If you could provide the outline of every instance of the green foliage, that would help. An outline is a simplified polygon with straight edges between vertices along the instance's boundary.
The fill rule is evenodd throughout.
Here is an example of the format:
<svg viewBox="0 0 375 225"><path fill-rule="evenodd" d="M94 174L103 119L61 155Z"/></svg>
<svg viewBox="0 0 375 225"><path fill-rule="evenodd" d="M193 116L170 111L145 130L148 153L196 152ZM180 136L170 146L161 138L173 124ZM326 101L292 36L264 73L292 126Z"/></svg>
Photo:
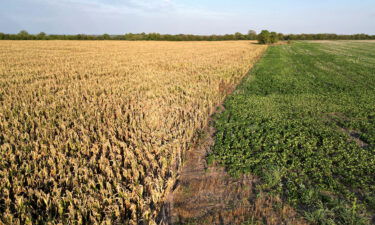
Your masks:
<svg viewBox="0 0 375 225"><path fill-rule="evenodd" d="M83 34L71 35L48 35L43 32L35 35L23 30L17 34L8 34L0 33L0 40L146 40L169 41L215 41L238 40L257 40L258 36L256 32L252 30L249 31L247 35L239 32L234 34L216 35L202 35L180 34L175 35L154 33L139 33L137 34L129 33L122 35L111 35L107 34L101 35L87 35ZM323 34L294 34L284 35L278 32L277 37L280 40L366 40L375 39L375 35L358 34L352 35Z"/></svg>
<svg viewBox="0 0 375 225"><path fill-rule="evenodd" d="M241 34L240 32L236 32L235 35L235 39L238 40L246 40L246 35Z"/></svg>
<svg viewBox="0 0 375 225"><path fill-rule="evenodd" d="M286 40L370 40L374 40L375 39L375 35L360 34L346 35L342 35L327 33L320 33L318 34L289 34L284 36L285 41Z"/></svg>
<svg viewBox="0 0 375 225"><path fill-rule="evenodd" d="M110 40L111 38L109 34L103 34L102 36L104 40Z"/></svg>
<svg viewBox="0 0 375 225"><path fill-rule="evenodd" d="M21 30L18 34L19 39L26 40L30 39L30 37L29 33L25 30Z"/></svg>
<svg viewBox="0 0 375 225"><path fill-rule="evenodd" d="M258 36L258 42L261 44L267 44L271 43L270 32L267 30L262 30L260 34Z"/></svg>
<svg viewBox="0 0 375 225"><path fill-rule="evenodd" d="M210 158L224 165L232 175L249 172L260 176L263 182L259 187L264 191L278 194L284 198L312 223L321 224L368 224L370 215L374 215L375 181L375 58L373 53L375 49L375 43L335 42L322 44L297 42L290 45L271 46L263 58L244 81L235 93L226 100L225 105L226 110L217 117L215 124L217 130L215 146ZM267 38L267 32L263 32L263 36Z"/></svg>
<svg viewBox="0 0 375 225"><path fill-rule="evenodd" d="M280 40L284 40L285 36L284 38L284 34L280 33L277 34L279 40L282 41Z"/></svg>
<svg viewBox="0 0 375 225"><path fill-rule="evenodd" d="M275 32L270 32L267 30L262 30L262 31L258 36L258 43L263 44L273 44L278 42L279 40L279 34L278 34Z"/></svg>
<svg viewBox="0 0 375 225"><path fill-rule="evenodd" d="M29 34L26 30L22 30L17 34L20 36L28 36Z"/></svg>
<svg viewBox="0 0 375 225"><path fill-rule="evenodd" d="M30 34L24 30L16 34L8 34L0 33L0 40L128 40L132 41L141 40L171 41L215 41L238 40L256 40L256 34L254 30L250 35L246 35L239 32L234 33L236 34L214 35L202 35L180 34L175 35L154 33L136 33L138 34L131 33L127 33L123 35L112 35L108 34L98 35L88 35L84 34L68 35L48 35L43 32L36 34Z"/></svg>
<svg viewBox="0 0 375 225"><path fill-rule="evenodd" d="M277 33L275 32L271 32L270 35L270 43L277 43L279 41L279 37Z"/></svg>
<svg viewBox="0 0 375 225"><path fill-rule="evenodd" d="M37 39L40 40L44 40L48 37L46 37L46 33L42 32L41 32L37 35Z"/></svg>
<svg viewBox="0 0 375 225"><path fill-rule="evenodd" d="M247 37L248 35L248 40L257 40L257 35L256 31L252 30L249 30L248 34Z"/></svg>

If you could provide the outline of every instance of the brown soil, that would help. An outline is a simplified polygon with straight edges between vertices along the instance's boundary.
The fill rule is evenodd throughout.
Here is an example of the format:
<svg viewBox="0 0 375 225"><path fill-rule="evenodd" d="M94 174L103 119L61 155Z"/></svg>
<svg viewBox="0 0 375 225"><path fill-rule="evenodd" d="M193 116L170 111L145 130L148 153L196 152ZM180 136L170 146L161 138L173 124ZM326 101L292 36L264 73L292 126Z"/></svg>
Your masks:
<svg viewBox="0 0 375 225"><path fill-rule="evenodd" d="M326 117L328 119L335 122L338 127L340 131L348 135L348 141L354 141L358 146L362 148L366 148L370 145L361 139L360 138L361 133L360 131L352 130L343 126L340 120L350 120L346 116L341 113L333 112L335 113L328 113Z"/></svg>
<svg viewBox="0 0 375 225"><path fill-rule="evenodd" d="M256 186L260 180L251 175L244 175L238 178L231 177L222 167L215 165L207 165L206 156L214 143L214 130L210 125L205 132L205 136L200 139L195 148L187 153L186 158L175 188L168 196L160 216L159 224L242 224L245 222L248 224L308 224L300 219L292 208L284 204L279 198L266 195L267 194L257 193Z"/></svg>
<svg viewBox="0 0 375 225"><path fill-rule="evenodd" d="M340 127L340 130L348 135L348 140L350 141L354 141L359 147L363 148L367 148L369 145L369 144L360 139L360 132L352 130L342 127Z"/></svg>

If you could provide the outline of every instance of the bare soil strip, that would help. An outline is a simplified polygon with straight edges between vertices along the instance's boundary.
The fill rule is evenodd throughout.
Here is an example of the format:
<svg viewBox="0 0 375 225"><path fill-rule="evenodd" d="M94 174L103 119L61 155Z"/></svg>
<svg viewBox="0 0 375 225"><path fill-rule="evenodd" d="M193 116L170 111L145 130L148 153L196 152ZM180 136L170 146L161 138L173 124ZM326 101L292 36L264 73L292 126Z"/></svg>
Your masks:
<svg viewBox="0 0 375 225"><path fill-rule="evenodd" d="M252 175L243 175L238 178L231 177L222 166L207 164L206 157L214 143L214 136L215 130L210 124L203 133L195 148L187 152L184 164L174 189L168 196L159 218L159 224L241 224L245 223L252 224L306 224L306 222L298 218L296 212L290 207L284 204L278 197L273 197L256 191L256 186L259 182L258 178Z"/></svg>
<svg viewBox="0 0 375 225"><path fill-rule="evenodd" d="M186 224L261 224L279 225L282 224L307 224L291 207L283 203L280 198L259 192L255 186L260 183L258 178L250 174L242 175L237 178L232 177L226 172L224 167L214 163L209 165L206 160L207 155L209 154L215 142L214 138L215 132L211 116L194 147L187 151L184 157L183 165L172 189L167 196L160 212L157 222L161 225ZM225 92L228 97L236 88L232 86L226 86L220 85L221 92ZM225 109L222 105L218 105L214 114L223 112ZM260 55L257 60L261 59Z"/></svg>
<svg viewBox="0 0 375 225"><path fill-rule="evenodd" d="M346 133L344 134L348 135L348 141L354 141L359 147L364 148L368 148L369 146L370 145L360 138L361 132L356 130L352 130L343 126L339 119L343 120L347 120L350 118L348 118L341 113L329 113L327 118L332 121L335 122L341 132Z"/></svg>

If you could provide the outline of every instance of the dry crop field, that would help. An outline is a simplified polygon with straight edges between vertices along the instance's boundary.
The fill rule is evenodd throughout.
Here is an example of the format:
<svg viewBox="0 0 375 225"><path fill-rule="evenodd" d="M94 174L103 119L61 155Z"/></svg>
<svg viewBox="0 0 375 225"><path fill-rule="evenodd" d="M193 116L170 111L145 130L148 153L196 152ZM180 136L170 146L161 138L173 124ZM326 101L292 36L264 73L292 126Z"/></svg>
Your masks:
<svg viewBox="0 0 375 225"><path fill-rule="evenodd" d="M0 222L7 224L63 223L82 224L106 223L153 224L164 195L173 182L184 154L190 147L216 107L247 72L266 47L245 41L227 42L162 42L88 41L0 41Z"/></svg>

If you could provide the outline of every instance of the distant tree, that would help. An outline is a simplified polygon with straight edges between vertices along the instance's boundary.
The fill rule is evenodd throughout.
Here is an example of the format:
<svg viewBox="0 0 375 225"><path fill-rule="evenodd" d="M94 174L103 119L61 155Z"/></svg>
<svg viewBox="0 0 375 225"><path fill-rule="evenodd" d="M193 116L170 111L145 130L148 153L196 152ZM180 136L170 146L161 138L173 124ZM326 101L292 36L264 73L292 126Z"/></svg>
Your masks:
<svg viewBox="0 0 375 225"><path fill-rule="evenodd" d="M41 31L38 35L37 33L36 39L41 40L45 40L46 38L46 33L42 32Z"/></svg>
<svg viewBox="0 0 375 225"><path fill-rule="evenodd" d="M258 42L261 44L269 44L271 39L270 38L270 32L267 30L262 30L260 34L258 36Z"/></svg>
<svg viewBox="0 0 375 225"><path fill-rule="evenodd" d="M257 39L257 35L256 31L252 30L249 30L247 36L248 40L256 40Z"/></svg>
<svg viewBox="0 0 375 225"><path fill-rule="evenodd" d="M109 34L106 33L102 35L102 38L105 40L110 40L111 38Z"/></svg>
<svg viewBox="0 0 375 225"><path fill-rule="evenodd" d="M25 30L22 30L17 34L20 35L24 35L25 36L30 34Z"/></svg>
<svg viewBox="0 0 375 225"><path fill-rule="evenodd" d="M130 33L128 33L124 35L125 40L136 40L136 34Z"/></svg>
<svg viewBox="0 0 375 225"><path fill-rule="evenodd" d="M18 38L18 39L22 40L26 40L29 39L29 34L26 30L22 30L17 34Z"/></svg>
<svg viewBox="0 0 375 225"><path fill-rule="evenodd" d="M87 40L87 38L85 34L77 34L76 36L75 34L75 39L78 40Z"/></svg>
<svg viewBox="0 0 375 225"><path fill-rule="evenodd" d="M244 40L245 39L243 34L239 33L241 32L237 32L233 35L235 36L235 40Z"/></svg>
<svg viewBox="0 0 375 225"><path fill-rule="evenodd" d="M279 41L278 34L275 32L271 32L270 35L270 42L271 44L276 43Z"/></svg>
<svg viewBox="0 0 375 225"><path fill-rule="evenodd" d="M147 36L145 32L143 32L137 35L138 36L137 40L147 40Z"/></svg>
<svg viewBox="0 0 375 225"><path fill-rule="evenodd" d="M282 33L278 33L278 38L280 41L284 40L284 35Z"/></svg>
<svg viewBox="0 0 375 225"><path fill-rule="evenodd" d="M257 40L263 44L275 43L279 40L352 40L362 40L375 39L375 35L360 34L348 35L326 34L328 33L318 34L290 34L284 35L280 33L271 32L264 30L258 36L255 31L250 30L247 34L242 34L238 32L234 34L216 35L202 35L180 34L175 35L154 33L142 33L134 34L130 33L123 35L111 35L107 34L99 35L88 35L84 34L68 35L48 35L43 32L36 34L29 34L27 31L23 30L16 34L8 34L0 33L0 40L36 40L34 39L43 40L45 39L50 40L120 40L150 40L173 41L214 41L237 40Z"/></svg>

